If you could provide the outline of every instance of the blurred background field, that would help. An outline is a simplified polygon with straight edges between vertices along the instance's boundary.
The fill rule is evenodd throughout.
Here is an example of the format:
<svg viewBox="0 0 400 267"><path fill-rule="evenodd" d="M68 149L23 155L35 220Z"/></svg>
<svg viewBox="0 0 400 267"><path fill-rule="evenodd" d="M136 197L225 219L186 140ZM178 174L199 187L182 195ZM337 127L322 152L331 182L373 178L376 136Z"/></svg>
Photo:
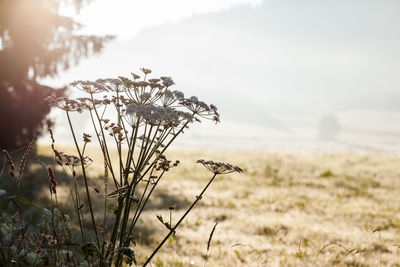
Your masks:
<svg viewBox="0 0 400 267"><path fill-rule="evenodd" d="M171 160L180 159L181 165L173 169L162 179L148 208L140 221L137 247L139 263L145 258L164 236L167 230L156 218L157 214L169 219L169 206L173 205L177 208L172 212L172 223L182 214L199 193L211 175L203 166L194 163L199 158L232 162L244 168L244 174L232 174L219 177L211 186L199 204L178 229L176 237L168 242L153 262L153 266L205 266L236 266L399 266L400 256L399 246L400 242L400 202L399 195L400 159L397 155L370 153L287 153L234 150L229 151L180 149L168 154ZM90 187L99 189L97 205L102 205L102 158L93 148L89 148L88 154L94 161L89 168L90 177ZM22 183L33 183L37 186L41 185L41 191L35 191L33 197L41 204L48 197L47 176L44 171L36 171L34 178L27 173ZM57 169L59 203L71 202L68 186L72 179L62 175L64 171ZM219 222L214 233L208 255L206 251L209 235L216 221ZM49 147L41 146L37 149L40 155L52 156ZM60 151L71 152L73 147L59 147Z"/></svg>

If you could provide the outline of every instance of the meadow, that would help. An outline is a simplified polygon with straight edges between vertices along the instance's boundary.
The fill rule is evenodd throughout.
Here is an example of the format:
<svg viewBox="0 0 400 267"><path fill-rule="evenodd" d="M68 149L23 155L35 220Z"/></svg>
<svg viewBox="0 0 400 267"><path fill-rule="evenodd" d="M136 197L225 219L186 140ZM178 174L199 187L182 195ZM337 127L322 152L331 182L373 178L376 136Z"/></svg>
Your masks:
<svg viewBox="0 0 400 267"><path fill-rule="evenodd" d="M175 84L171 77L149 78L150 69L142 68L143 78L132 72L132 78L104 79L93 81L74 81L70 85L90 96L73 99L53 95L46 98L49 104L63 111L74 143L68 146L60 146L51 128L49 144L36 147L27 162L32 142L26 148L16 168L9 153L3 150L10 180L2 182L0 210L7 212L2 214L0 264L10 266L14 264L40 266L122 266L126 265L151 266L398 266L400 242L398 238L399 216L398 182L400 158L394 154L339 153L335 154L269 152L254 150L178 150L172 143L195 123L207 120L218 123L220 115L216 106L207 104L194 96L186 98L182 92L169 89ZM84 125L70 115L74 113L90 116L89 125ZM36 207L37 214L24 206Z"/></svg>
<svg viewBox="0 0 400 267"><path fill-rule="evenodd" d="M153 266L400 266L400 238L399 234L400 220L400 201L399 196L400 158L395 155L371 153L340 153L332 154L310 153L284 153L253 151L176 150L166 154L170 160L180 159L181 165L173 169L160 181L151 201L140 218L138 226L136 256L140 265L169 230L157 220L156 215L161 215L174 223L196 197L210 178L210 173L200 164L195 164L197 159L209 159L236 164L245 170L243 174L234 173L218 177L209 188L201 200L177 230L175 237L169 239L153 260ZM89 185L94 188L102 186L101 171L102 155L88 148L88 153L94 161L88 168L91 175ZM71 201L70 191L66 183L57 186L60 204ZM51 155L51 150L40 146L39 153L43 155ZM210 241L210 235L217 221L217 225ZM60 151L67 151L74 148L64 147ZM49 195L48 189L44 189L43 195ZM170 214L171 205L175 208ZM102 195L98 199L101 204Z"/></svg>

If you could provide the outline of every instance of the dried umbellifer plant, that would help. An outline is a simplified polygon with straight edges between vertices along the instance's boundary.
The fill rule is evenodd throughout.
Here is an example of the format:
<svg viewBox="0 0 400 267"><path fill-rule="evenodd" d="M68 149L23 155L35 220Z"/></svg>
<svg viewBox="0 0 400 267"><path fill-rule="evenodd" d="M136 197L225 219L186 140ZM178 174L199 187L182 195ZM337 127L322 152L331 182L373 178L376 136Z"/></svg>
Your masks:
<svg viewBox="0 0 400 267"><path fill-rule="evenodd" d="M57 164L70 166L74 179L74 185L71 190L73 197L80 232L87 261L100 266L116 265L121 266L124 260L127 264L136 263L135 250L131 248L135 244L134 235L138 221L155 188L165 173L178 165L180 161L169 161L164 154L174 141L192 123L199 122L204 119L220 122L216 106L207 104L195 97L185 98L182 92L170 88L175 84L170 77L150 78L151 70L142 68L143 77L132 73L132 78L120 77L116 79L100 79L96 81L76 81L70 85L84 92L88 96L75 99L51 96L46 99L51 105L64 110L76 150L76 155L70 155L57 151L54 146L54 139L52 135L52 146ZM78 141L77 130L70 116L72 112L87 113L90 117L93 130L92 134L102 152L105 173L104 210L110 202L115 202L113 213L104 212L103 219L96 218L93 205L92 191L89 190L87 165L91 161L86 149L87 144L92 141L92 136L84 132L82 142ZM147 259L143 266L147 265L169 237L174 234L179 225L200 199L217 175L243 171L239 167L219 162L199 160L199 162L214 174L208 183L175 225L164 223L161 215L157 218L168 227L169 232ZM85 196L80 195L75 180L78 168L83 179ZM86 205L89 208L89 223L83 223L84 217L80 210ZM111 159L111 150L117 151L117 159ZM111 215L112 224L106 227L108 219ZM52 180L55 194L55 179ZM142 185L145 190L137 190ZM108 192L112 186L114 191ZM96 193L101 193L97 188Z"/></svg>

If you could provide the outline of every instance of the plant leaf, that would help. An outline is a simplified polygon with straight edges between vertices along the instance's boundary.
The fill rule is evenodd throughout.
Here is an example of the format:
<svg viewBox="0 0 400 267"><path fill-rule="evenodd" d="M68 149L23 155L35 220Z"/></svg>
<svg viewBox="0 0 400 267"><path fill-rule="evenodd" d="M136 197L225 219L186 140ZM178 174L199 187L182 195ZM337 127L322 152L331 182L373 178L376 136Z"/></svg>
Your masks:
<svg viewBox="0 0 400 267"><path fill-rule="evenodd" d="M156 215L157 219L162 223L164 224L163 218L162 215Z"/></svg>
<svg viewBox="0 0 400 267"><path fill-rule="evenodd" d="M4 211L2 210L5 209L11 200L12 199L8 198L6 199L0 203L0 211Z"/></svg>
<svg viewBox="0 0 400 267"><path fill-rule="evenodd" d="M20 202L21 203L34 208L39 209L41 209L35 205L30 201L26 199L19 196L14 196L13 199Z"/></svg>

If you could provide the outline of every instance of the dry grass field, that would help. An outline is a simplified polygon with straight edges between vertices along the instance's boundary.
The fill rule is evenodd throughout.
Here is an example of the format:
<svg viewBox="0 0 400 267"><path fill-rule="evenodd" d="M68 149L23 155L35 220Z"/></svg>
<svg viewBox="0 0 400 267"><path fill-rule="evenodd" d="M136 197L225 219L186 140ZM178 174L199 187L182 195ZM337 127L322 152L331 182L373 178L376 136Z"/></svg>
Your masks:
<svg viewBox="0 0 400 267"><path fill-rule="evenodd" d="M394 155L345 153L341 154L328 154L306 153L298 154L249 151L224 151L180 150L167 155L172 160L179 159L182 163L162 179L152 201L141 220L136 253L140 264L168 231L156 218L157 214L169 219L169 205L177 207L172 214L173 225L212 176L202 165L194 163L198 159L209 159L231 163L243 167L244 173L219 176L178 230L175 238L169 240L153 261L153 266L400 266L400 157ZM96 165L97 154L92 151L94 162L90 169L96 174L90 179L93 186L101 186L101 178L94 177L101 174L101 164ZM218 219L218 224L213 235L210 248L207 254L207 244L214 225ZM63 200L68 201L68 189Z"/></svg>

